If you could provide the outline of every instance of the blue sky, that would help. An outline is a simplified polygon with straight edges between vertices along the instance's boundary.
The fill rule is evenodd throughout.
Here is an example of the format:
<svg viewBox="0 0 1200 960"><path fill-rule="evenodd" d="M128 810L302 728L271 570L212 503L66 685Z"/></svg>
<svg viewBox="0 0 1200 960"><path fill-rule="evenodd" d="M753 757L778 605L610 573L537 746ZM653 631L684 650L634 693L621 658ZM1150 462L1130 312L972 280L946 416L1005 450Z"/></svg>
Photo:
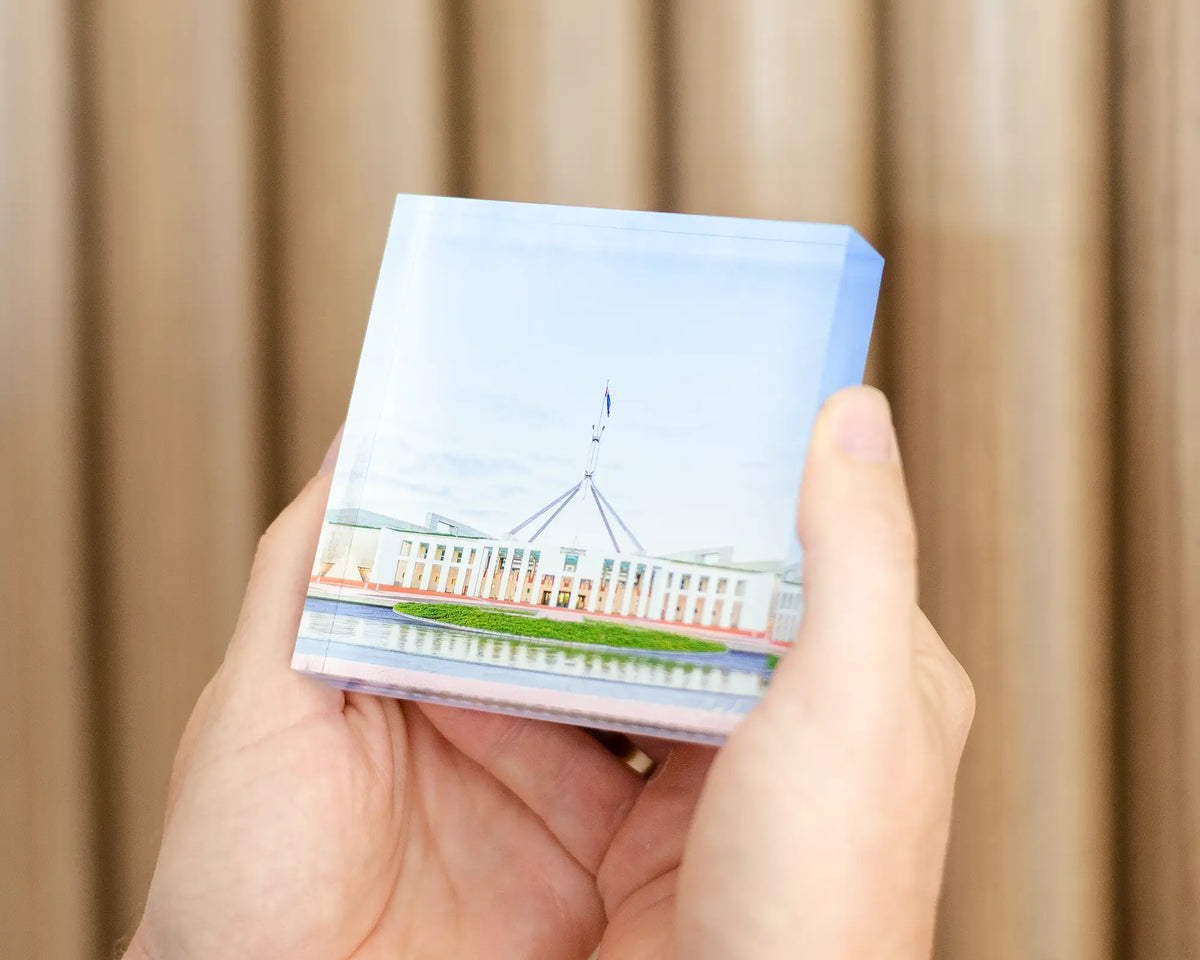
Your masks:
<svg viewBox="0 0 1200 960"><path fill-rule="evenodd" d="M359 506L418 522L432 510L500 535L580 479L607 379L613 401L595 481L651 554L730 544L739 560L796 558L793 516L804 450L815 409L842 253L825 227L789 241L732 237L672 230L683 218L401 196L386 250L331 495L330 507ZM543 536L544 541L602 547L604 535L594 505L575 503Z"/></svg>

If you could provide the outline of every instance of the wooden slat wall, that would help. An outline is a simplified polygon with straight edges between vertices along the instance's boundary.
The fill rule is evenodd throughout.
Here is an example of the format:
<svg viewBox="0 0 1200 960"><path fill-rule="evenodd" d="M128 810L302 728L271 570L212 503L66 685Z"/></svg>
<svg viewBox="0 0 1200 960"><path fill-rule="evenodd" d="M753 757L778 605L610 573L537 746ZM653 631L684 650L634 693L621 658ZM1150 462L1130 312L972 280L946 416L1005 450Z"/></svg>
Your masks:
<svg viewBox="0 0 1200 960"><path fill-rule="evenodd" d="M938 955L953 958L1184 958L1200 953L1194 918L1200 895L1200 398L1192 373L1200 367L1200 8L1191 0L842 0L604 0L407 0L64 4L0 0L0 490L6 542L39 547L0 551L6 670L0 674L0 923L6 956L89 958L132 927L150 874L170 759L189 706L223 651L255 539L271 512L311 473L344 412L394 193L406 191L852 222L889 257L874 378L892 387L922 535L923 601L979 688L979 716L963 770Z"/></svg>
<svg viewBox="0 0 1200 960"><path fill-rule="evenodd" d="M94 913L91 835L88 653L83 641L83 465L81 446L76 250L71 31L65 2L0 5L0 500L3 549L0 553L0 652L5 666L0 671L0 939L4 955L39 960L88 956L92 947Z"/></svg>
<svg viewBox="0 0 1200 960"><path fill-rule="evenodd" d="M941 928L943 956L976 958L1046 957L1103 958L1112 954L1109 515L1108 268L1106 5L1100 0L979 0L973 3L897 0L887 6L886 30L890 159L885 173L891 194L890 304L896 328L893 382L921 539L923 604L976 683L979 710L960 778Z"/></svg>
<svg viewBox="0 0 1200 960"><path fill-rule="evenodd" d="M279 179L272 183L273 229L266 255L272 272L274 297L268 321L279 351L274 368L282 399L282 446L278 459L288 498L317 467L345 412L396 192L441 193L451 188L448 109L452 91L448 73L447 22L442 6L434 0L372 0L350 4L335 0L300 3L278 2L273 16L264 23L268 65L277 75L275 142L266 155L278 163Z"/></svg>
<svg viewBox="0 0 1200 960"><path fill-rule="evenodd" d="M1122 323L1117 327L1123 409L1120 478L1124 492L1120 589L1123 635L1120 665L1128 686L1124 744L1127 803L1125 823L1129 956L1144 960L1183 960L1200 954L1200 665L1200 341L1200 6L1187 0L1148 4L1128 0L1121 5L1123 19L1119 215Z"/></svg>
<svg viewBox="0 0 1200 960"><path fill-rule="evenodd" d="M600 206L653 207L657 189L652 5L639 0L611 0L594 4L566 4L551 0L471 0L466 5L465 46L467 189L470 195L498 199Z"/></svg>
<svg viewBox="0 0 1200 960"><path fill-rule="evenodd" d="M734 5L723 0L675 0L671 20L674 67L671 83L675 145L674 188L678 207L688 212L851 223L871 240L876 223L876 116L864 108L875 94L875 25L872 0L844 0L835 4L814 0L749 0Z"/></svg>
<svg viewBox="0 0 1200 960"><path fill-rule="evenodd" d="M97 319L103 333L95 358L103 455L97 480L103 514L102 538L88 561L98 584L93 600L107 659L101 682L109 723L103 731L112 767L95 789L110 792L110 823L119 855L103 880L111 902L110 932L125 932L135 923L155 858L170 760L192 703L220 659L236 615L250 556L263 523L258 336L257 220L252 105L253 54L250 3L231 1L165 5L154 0L123 0L89 7L87 80L93 92L94 226Z"/></svg>
<svg viewBox="0 0 1200 960"><path fill-rule="evenodd" d="M877 122L875 111L862 108L873 100L877 86L877 27L872 0L802 0L749 0L735 5L722 0L675 0L668 20L670 59L668 124L672 134L667 194L683 212L851 223L869 240L880 243ZM883 305L865 379L872 383L886 382L887 305Z"/></svg>

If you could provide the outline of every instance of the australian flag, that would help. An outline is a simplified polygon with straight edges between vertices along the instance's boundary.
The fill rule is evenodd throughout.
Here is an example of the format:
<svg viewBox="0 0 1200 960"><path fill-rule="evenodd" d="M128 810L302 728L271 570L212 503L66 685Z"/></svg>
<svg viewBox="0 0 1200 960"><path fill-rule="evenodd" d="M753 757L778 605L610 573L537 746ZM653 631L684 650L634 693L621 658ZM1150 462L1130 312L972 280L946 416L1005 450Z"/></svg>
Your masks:
<svg viewBox="0 0 1200 960"><path fill-rule="evenodd" d="M606 410L606 414L611 417L611 398L608 387L606 386L605 398Z"/></svg>

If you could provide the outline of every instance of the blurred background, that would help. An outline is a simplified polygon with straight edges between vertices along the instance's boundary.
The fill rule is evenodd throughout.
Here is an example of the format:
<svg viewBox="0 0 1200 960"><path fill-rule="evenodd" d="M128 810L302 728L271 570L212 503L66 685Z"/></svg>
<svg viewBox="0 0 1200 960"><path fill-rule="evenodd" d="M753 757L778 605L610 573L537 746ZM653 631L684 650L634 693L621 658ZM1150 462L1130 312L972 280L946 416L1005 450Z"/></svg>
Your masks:
<svg viewBox="0 0 1200 960"><path fill-rule="evenodd" d="M0 0L0 643L0 942L14 959L103 957L136 922L153 864L171 755L194 699L223 654L258 533L313 471L343 416L396 191L852 223L889 258L869 377L893 397L922 540L922 604L977 685L979 712L961 776L937 953L944 958L1180 958L1200 956L1200 240L1200 5L1192 0L341 0L210 2Z"/></svg>

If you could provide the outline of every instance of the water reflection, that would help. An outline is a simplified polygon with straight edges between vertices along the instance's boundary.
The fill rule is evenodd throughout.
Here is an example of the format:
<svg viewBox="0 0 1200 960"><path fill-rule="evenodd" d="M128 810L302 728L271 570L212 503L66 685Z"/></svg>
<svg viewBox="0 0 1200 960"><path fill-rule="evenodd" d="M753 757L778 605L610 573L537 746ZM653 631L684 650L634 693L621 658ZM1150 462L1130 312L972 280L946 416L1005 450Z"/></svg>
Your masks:
<svg viewBox="0 0 1200 960"><path fill-rule="evenodd" d="M765 690L765 680L761 672L693 662L673 662L635 653L598 650L594 652L526 641L496 638L445 627L426 627L417 624L349 614L305 610L301 617L300 635L410 654L586 678L757 697Z"/></svg>

